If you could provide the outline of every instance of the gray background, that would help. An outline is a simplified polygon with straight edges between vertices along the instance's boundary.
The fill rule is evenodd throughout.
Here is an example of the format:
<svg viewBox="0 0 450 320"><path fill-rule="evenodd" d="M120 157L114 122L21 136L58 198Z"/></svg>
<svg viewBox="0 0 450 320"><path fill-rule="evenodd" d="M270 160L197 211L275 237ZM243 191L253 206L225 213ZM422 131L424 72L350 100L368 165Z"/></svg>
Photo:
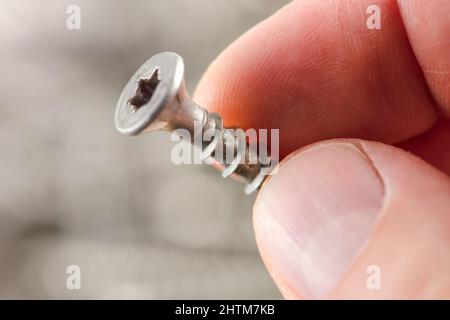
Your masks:
<svg viewBox="0 0 450 320"><path fill-rule="evenodd" d="M215 56L243 32L285 4L286 0L269 1L245 0L75 1L1 0L0 5L0 169L0 298L280 298L279 294L261 262L254 240L251 218L253 197L244 196L242 185L221 178L219 173L206 166L175 166L169 158L173 144L168 134L160 133L134 138L120 136L113 127L113 111L121 89L140 64L157 52L169 50L177 52L185 58L188 88L191 93L201 75ZM66 29L66 7L71 4L79 4L82 11L82 30ZM71 291L66 288L66 266L78 264L82 271L82 289Z"/></svg>

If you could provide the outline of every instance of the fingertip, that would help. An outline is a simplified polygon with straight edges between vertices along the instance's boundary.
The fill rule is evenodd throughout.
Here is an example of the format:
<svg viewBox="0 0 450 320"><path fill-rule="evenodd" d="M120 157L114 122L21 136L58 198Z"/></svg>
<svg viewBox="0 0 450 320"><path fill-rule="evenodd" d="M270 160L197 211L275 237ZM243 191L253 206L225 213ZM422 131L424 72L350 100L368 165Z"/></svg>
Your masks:
<svg viewBox="0 0 450 320"><path fill-rule="evenodd" d="M381 207L383 196L383 185L370 162L358 146L348 141L329 141L306 148L282 161L278 173L272 177L261 190L254 207L254 224L258 247L270 273L282 292L288 297L321 298L334 287L357 251L364 242ZM351 179L348 178L350 169L352 172Z"/></svg>
<svg viewBox="0 0 450 320"><path fill-rule="evenodd" d="M449 288L448 269L450 257L444 254L450 246L449 238L450 182L449 177L414 155L397 148L380 143L357 140L330 140L307 147L282 161L278 172L264 186L257 198L254 209L254 225L258 247L272 277L286 297L349 299L374 298L400 298L437 299L448 298Z"/></svg>
<svg viewBox="0 0 450 320"><path fill-rule="evenodd" d="M257 129L280 129L280 158L303 146L326 139L348 137L394 143L407 139L428 130L437 119L434 103L410 46L395 1L377 1L383 13L383 28L379 30L369 30L366 25L367 14L366 9L372 2L368 0L354 2L329 0L312 2L303 0L292 2L247 32L234 42L211 64L198 85L195 97L199 104L222 115L225 125Z"/></svg>

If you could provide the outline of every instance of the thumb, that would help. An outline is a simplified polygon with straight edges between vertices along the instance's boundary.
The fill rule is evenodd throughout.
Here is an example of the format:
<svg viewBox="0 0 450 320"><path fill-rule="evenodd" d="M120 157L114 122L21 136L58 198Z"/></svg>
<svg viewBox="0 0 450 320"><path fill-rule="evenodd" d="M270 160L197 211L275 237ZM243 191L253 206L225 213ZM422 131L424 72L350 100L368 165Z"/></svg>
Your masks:
<svg viewBox="0 0 450 320"><path fill-rule="evenodd" d="M286 298L365 298L415 298L419 299L450 298L450 202L450 178L415 156L396 148L378 143L359 140L332 140L310 146L291 155L280 164L278 173L270 178L259 193L254 209L254 224L257 242L262 257L271 275Z"/></svg>

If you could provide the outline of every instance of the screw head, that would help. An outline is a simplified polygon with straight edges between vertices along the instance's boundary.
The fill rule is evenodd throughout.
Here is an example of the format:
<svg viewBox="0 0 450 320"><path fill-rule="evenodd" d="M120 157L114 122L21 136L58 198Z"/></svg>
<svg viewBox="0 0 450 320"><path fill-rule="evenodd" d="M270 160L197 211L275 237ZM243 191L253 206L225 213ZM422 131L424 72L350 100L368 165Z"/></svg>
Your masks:
<svg viewBox="0 0 450 320"><path fill-rule="evenodd" d="M115 126L120 133L128 135L136 135L144 132L162 129L166 128L171 119L176 113L185 94L184 77L184 63L182 58L178 54L170 52L164 52L154 56L144 63L136 72L126 85L121 94L116 107L115 114Z"/></svg>

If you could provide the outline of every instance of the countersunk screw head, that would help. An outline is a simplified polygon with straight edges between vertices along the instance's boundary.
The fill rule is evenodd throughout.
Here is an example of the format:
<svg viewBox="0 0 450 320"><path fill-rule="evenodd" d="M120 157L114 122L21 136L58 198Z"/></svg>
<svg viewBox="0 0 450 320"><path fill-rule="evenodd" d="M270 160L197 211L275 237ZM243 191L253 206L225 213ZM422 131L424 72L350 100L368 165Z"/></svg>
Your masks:
<svg viewBox="0 0 450 320"><path fill-rule="evenodd" d="M129 81L123 90L117 104L115 115L115 126L120 133L128 135L136 135L146 131L151 131L161 129L167 129L168 124L181 106L181 102L186 95L184 83L184 65L183 60L178 54L170 52L164 52L154 56L146 62L140 67Z"/></svg>

